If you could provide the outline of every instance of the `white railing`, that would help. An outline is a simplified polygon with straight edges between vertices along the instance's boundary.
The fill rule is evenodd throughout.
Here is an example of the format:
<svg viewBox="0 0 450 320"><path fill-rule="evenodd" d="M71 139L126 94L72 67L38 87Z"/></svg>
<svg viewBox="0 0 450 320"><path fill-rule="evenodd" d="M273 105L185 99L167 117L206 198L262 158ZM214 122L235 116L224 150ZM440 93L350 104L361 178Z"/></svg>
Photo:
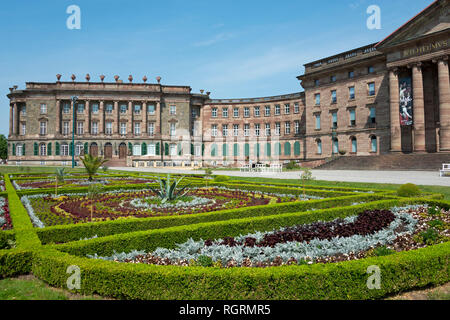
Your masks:
<svg viewBox="0 0 450 320"><path fill-rule="evenodd" d="M440 177L441 177L445 176L446 173L449 173L450 175L450 164L444 164L443 163L442 168L440 171Z"/></svg>

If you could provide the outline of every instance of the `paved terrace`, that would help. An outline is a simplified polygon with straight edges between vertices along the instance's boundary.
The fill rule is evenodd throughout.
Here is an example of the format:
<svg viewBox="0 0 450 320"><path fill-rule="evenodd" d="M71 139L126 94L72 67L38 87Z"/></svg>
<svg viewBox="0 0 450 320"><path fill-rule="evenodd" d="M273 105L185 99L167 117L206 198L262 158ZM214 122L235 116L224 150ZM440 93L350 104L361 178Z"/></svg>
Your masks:
<svg viewBox="0 0 450 320"><path fill-rule="evenodd" d="M413 183L419 185L450 186L450 177L440 177L438 171L434 172L426 171L371 171L349 170L312 170L312 173L316 180L354 182L377 183L385 183L398 184ZM301 171L294 171L278 173L262 173L216 170L212 174L245 177L259 177L285 179L299 179ZM160 173L201 174L205 172L203 170L160 168L140 168L122 167L113 169L128 171L153 172Z"/></svg>

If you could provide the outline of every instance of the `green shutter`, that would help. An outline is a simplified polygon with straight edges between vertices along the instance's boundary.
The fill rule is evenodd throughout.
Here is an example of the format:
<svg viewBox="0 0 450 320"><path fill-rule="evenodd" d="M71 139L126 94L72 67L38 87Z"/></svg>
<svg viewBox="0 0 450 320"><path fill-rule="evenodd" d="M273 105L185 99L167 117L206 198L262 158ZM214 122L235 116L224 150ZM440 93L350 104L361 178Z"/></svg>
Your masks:
<svg viewBox="0 0 450 320"><path fill-rule="evenodd" d="M236 142L233 147L233 153L234 157L240 156L239 155L239 146Z"/></svg>
<svg viewBox="0 0 450 320"><path fill-rule="evenodd" d="M60 145L57 141L55 144L55 155L58 156L60 155Z"/></svg>
<svg viewBox="0 0 450 320"><path fill-rule="evenodd" d="M156 155L160 155L160 143L158 142L157 141L155 149L155 153Z"/></svg>
<svg viewBox="0 0 450 320"><path fill-rule="evenodd" d="M271 145L270 143L266 143L265 154L268 158L269 157L271 156Z"/></svg>
<svg viewBox="0 0 450 320"><path fill-rule="evenodd" d="M38 150L39 150L38 142L37 144L35 141L34 146L34 156L37 156L39 152Z"/></svg>
<svg viewBox="0 0 450 320"><path fill-rule="evenodd" d="M69 153L71 157L73 155L75 150L74 149L74 144L72 141L70 144L70 148Z"/></svg>
<svg viewBox="0 0 450 320"><path fill-rule="evenodd" d="M255 155L258 157L260 157L260 144L258 143L256 144L255 145Z"/></svg>
<svg viewBox="0 0 450 320"><path fill-rule="evenodd" d="M227 155L227 144L223 144L222 150L223 148L223 153L222 153L225 158Z"/></svg>
<svg viewBox="0 0 450 320"><path fill-rule="evenodd" d="M47 148L47 155L50 156L52 155L52 143L48 143Z"/></svg>
<svg viewBox="0 0 450 320"><path fill-rule="evenodd" d="M202 144L202 156L204 156L205 148L205 144Z"/></svg>
<svg viewBox="0 0 450 320"><path fill-rule="evenodd" d="M128 148L130 153L133 154L133 147L132 143L129 142L128 144Z"/></svg>
<svg viewBox="0 0 450 320"><path fill-rule="evenodd" d="M142 143L141 150L142 148L141 153L143 155L147 155L147 145L144 141L144 143Z"/></svg>
<svg viewBox="0 0 450 320"><path fill-rule="evenodd" d="M166 143L164 145L164 154L167 156L169 156L169 145L170 144Z"/></svg>
<svg viewBox="0 0 450 320"><path fill-rule="evenodd" d="M85 155L89 153L89 144L86 142L84 145L84 153Z"/></svg>
<svg viewBox="0 0 450 320"><path fill-rule="evenodd" d="M246 157L249 157L250 155L250 147L248 143L247 142L244 146L244 152Z"/></svg>
<svg viewBox="0 0 450 320"><path fill-rule="evenodd" d="M294 147L294 155L296 156L300 156L300 144L297 140L297 142L295 142Z"/></svg>
<svg viewBox="0 0 450 320"><path fill-rule="evenodd" d="M191 143L191 155L194 155L194 144Z"/></svg>
<svg viewBox="0 0 450 320"><path fill-rule="evenodd" d="M214 157L217 155L217 145L215 144L214 143L211 147L211 156Z"/></svg>
<svg viewBox="0 0 450 320"><path fill-rule="evenodd" d="M286 156L290 156L291 154L291 146L289 142L286 142L284 145L284 155Z"/></svg>
<svg viewBox="0 0 450 320"><path fill-rule="evenodd" d="M182 154L182 148L181 143L178 143L177 148L177 152L180 157Z"/></svg>
<svg viewBox="0 0 450 320"><path fill-rule="evenodd" d="M16 154L16 146L13 142L12 147L12 155L15 156Z"/></svg>
<svg viewBox="0 0 450 320"><path fill-rule="evenodd" d="M25 142L22 147L22 153L24 157L26 155L25 148Z"/></svg>
<svg viewBox="0 0 450 320"><path fill-rule="evenodd" d="M276 156L280 156L281 154L281 144L277 142L276 144L275 142L274 151L274 155Z"/></svg>

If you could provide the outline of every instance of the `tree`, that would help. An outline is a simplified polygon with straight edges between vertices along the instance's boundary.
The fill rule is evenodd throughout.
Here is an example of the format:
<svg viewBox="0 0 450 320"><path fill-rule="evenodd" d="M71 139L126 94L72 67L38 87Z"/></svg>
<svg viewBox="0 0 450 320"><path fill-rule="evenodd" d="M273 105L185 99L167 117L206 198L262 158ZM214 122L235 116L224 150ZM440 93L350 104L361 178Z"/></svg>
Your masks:
<svg viewBox="0 0 450 320"><path fill-rule="evenodd" d="M102 185L98 184L90 184L88 188L87 196L91 201L91 207L90 205L91 213L91 218L90 220L92 223L93 219L94 201L95 201L103 191L103 189Z"/></svg>
<svg viewBox="0 0 450 320"><path fill-rule="evenodd" d="M7 159L8 153L7 143L7 138L2 134L0 134L0 158L4 160L5 159Z"/></svg>
<svg viewBox="0 0 450 320"><path fill-rule="evenodd" d="M312 175L312 171L308 168L303 168L302 171L300 178L302 182L303 190L303 198L306 199L306 194L305 183L306 181L310 181L315 179Z"/></svg>
<svg viewBox="0 0 450 320"><path fill-rule="evenodd" d="M81 160L86 170L89 177L89 182L93 181L93 177L101 166L109 160L106 160L102 157L94 157L90 154L86 154L84 157L80 157Z"/></svg>

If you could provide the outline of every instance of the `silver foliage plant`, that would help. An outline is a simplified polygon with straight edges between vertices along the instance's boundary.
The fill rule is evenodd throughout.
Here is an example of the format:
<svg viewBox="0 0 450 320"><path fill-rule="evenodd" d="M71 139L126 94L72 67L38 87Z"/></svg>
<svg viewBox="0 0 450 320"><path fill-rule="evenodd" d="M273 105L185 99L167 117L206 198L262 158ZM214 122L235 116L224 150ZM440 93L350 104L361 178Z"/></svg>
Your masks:
<svg viewBox="0 0 450 320"><path fill-rule="evenodd" d="M45 226L44 224L35 213L35 212L32 206L28 197L29 196L23 196L21 199L22 202L24 206L27 210L30 217L34 226L38 228L44 228Z"/></svg>
<svg viewBox="0 0 450 320"><path fill-rule="evenodd" d="M196 241L191 238L184 243L177 245L175 249L157 248L151 255L175 261L182 260L196 260L201 256L208 256L215 262L220 261L224 265L233 260L240 266L247 257L254 262L267 262L279 257L285 262L292 258L298 261L304 260L312 262L316 258L333 256L340 254L350 254L368 250L378 246L391 244L395 239L401 236L414 233L418 221L406 212L410 209L415 209L428 206L417 205L390 208L397 218L386 228L368 236L356 235L349 237L336 237L330 240L324 240L314 239L309 242L295 242L279 243L273 247L247 247L239 245L233 247L221 245L222 239L215 240L211 246L205 246L203 239ZM137 256L146 254L146 252L134 250L133 252L119 254L115 252L111 257L101 257L96 255L88 255L89 258L122 261L126 259L133 259ZM236 237L236 241L242 243L246 237L255 238L259 243L265 235L273 233L286 228L281 228L268 232L257 232ZM343 224L354 222L357 217L356 215L343 219ZM404 232L394 232L400 226L404 226Z"/></svg>

